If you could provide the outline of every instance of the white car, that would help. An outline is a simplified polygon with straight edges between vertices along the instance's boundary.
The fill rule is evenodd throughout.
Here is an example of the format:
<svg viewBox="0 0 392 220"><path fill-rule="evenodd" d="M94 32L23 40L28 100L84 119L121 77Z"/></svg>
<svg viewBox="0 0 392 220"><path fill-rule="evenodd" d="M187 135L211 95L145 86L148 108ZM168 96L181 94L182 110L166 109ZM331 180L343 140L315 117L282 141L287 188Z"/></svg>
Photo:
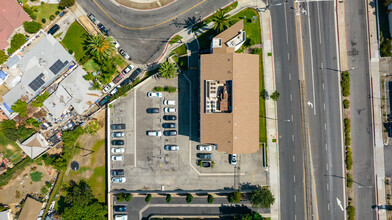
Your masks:
<svg viewBox="0 0 392 220"><path fill-rule="evenodd" d="M103 90L104 93L107 93L111 88L115 86L115 84L111 82L105 86Z"/></svg>
<svg viewBox="0 0 392 220"><path fill-rule="evenodd" d="M118 89L117 91L117 88L114 88L110 93L110 95L115 95L113 94L117 93Z"/></svg>
<svg viewBox="0 0 392 220"><path fill-rule="evenodd" d="M125 75L131 71L134 67L132 64L130 64L122 71L122 75Z"/></svg>
<svg viewBox="0 0 392 220"><path fill-rule="evenodd" d="M126 178L124 177L113 177L112 180L112 182L117 183L121 183L126 182Z"/></svg>
<svg viewBox="0 0 392 220"><path fill-rule="evenodd" d="M120 44L113 38L115 44L115 48L118 49L120 46Z"/></svg>
<svg viewBox="0 0 392 220"><path fill-rule="evenodd" d="M178 151L179 150L179 146L177 145L165 145L164 148L165 150L170 151Z"/></svg>
<svg viewBox="0 0 392 220"><path fill-rule="evenodd" d="M115 138L116 137L123 137L124 136L124 132L112 132L112 135L111 136Z"/></svg>
<svg viewBox="0 0 392 220"><path fill-rule="evenodd" d="M230 164L235 165L237 162L237 154L231 154L233 155L229 155L230 159Z"/></svg>
<svg viewBox="0 0 392 220"><path fill-rule="evenodd" d="M113 155L112 158L113 161L123 161L124 157L120 155Z"/></svg>
<svg viewBox="0 0 392 220"><path fill-rule="evenodd" d="M122 148L112 148L111 151L113 154L117 154L124 153L124 148L120 147Z"/></svg>
<svg viewBox="0 0 392 220"><path fill-rule="evenodd" d="M115 220L128 220L128 216L126 215L115 215Z"/></svg>
<svg viewBox="0 0 392 220"><path fill-rule="evenodd" d="M147 131L147 136L161 136L162 135L161 131L156 131L150 130L152 131Z"/></svg>
<svg viewBox="0 0 392 220"><path fill-rule="evenodd" d="M175 113L176 112L176 108L169 107L165 107L164 110L164 112L169 113Z"/></svg>
<svg viewBox="0 0 392 220"><path fill-rule="evenodd" d="M166 105L176 105L176 101L174 100L163 100L163 104Z"/></svg>
<svg viewBox="0 0 392 220"><path fill-rule="evenodd" d="M197 148L197 150L202 151L212 151L213 147L210 145L198 145Z"/></svg>
<svg viewBox="0 0 392 220"><path fill-rule="evenodd" d="M162 93L158 92L148 92L147 95L149 97L162 97Z"/></svg>

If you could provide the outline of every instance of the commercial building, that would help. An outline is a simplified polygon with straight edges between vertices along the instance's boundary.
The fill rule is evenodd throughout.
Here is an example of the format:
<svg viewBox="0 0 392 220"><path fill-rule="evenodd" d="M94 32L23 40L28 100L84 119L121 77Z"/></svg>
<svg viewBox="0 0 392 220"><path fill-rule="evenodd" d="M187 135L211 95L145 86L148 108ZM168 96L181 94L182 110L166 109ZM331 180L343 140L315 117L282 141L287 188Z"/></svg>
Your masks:
<svg viewBox="0 0 392 220"><path fill-rule="evenodd" d="M259 56L251 54L235 53L245 41L245 33L243 30L243 23L242 20L215 37L212 41L212 54L201 54L200 85L200 143L217 144L218 150L232 154L253 153L259 151Z"/></svg>

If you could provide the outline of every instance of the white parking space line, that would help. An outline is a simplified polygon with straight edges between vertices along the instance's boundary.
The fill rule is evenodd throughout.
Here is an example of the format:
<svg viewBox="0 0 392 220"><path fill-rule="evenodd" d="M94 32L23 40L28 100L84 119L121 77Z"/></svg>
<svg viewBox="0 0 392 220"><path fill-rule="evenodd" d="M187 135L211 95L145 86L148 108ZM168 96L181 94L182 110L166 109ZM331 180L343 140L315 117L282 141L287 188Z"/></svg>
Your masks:
<svg viewBox="0 0 392 220"><path fill-rule="evenodd" d="M294 182L295 184L296 180L295 175L293 176Z"/></svg>
<svg viewBox="0 0 392 220"><path fill-rule="evenodd" d="M292 135L292 140L294 143L294 135Z"/></svg>
<svg viewBox="0 0 392 220"><path fill-rule="evenodd" d="M325 150L327 151L328 146L329 145L325 144Z"/></svg>
<svg viewBox="0 0 392 220"><path fill-rule="evenodd" d="M289 73L289 80L291 80L291 73Z"/></svg>
<svg viewBox="0 0 392 220"><path fill-rule="evenodd" d="M294 195L294 202L296 202L296 195Z"/></svg>
<svg viewBox="0 0 392 220"><path fill-rule="evenodd" d="M288 52L288 60L290 60L290 54Z"/></svg>
<svg viewBox="0 0 392 220"><path fill-rule="evenodd" d="M293 115L291 115L291 122L293 122Z"/></svg>
<svg viewBox="0 0 392 220"><path fill-rule="evenodd" d="M293 155L293 162L295 162L295 155Z"/></svg>
<svg viewBox="0 0 392 220"><path fill-rule="evenodd" d="M292 101L292 94L290 94L290 101Z"/></svg>

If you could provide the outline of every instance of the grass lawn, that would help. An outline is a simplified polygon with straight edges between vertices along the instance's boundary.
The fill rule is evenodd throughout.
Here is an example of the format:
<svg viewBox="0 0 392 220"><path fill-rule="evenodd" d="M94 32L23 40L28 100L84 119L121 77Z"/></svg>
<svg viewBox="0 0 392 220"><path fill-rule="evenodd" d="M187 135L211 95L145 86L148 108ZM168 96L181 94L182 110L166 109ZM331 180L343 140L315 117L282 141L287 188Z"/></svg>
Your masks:
<svg viewBox="0 0 392 220"><path fill-rule="evenodd" d="M265 105L265 101L260 95L259 97L259 141L267 143L266 123L266 117L265 119L266 112ZM262 50L259 55L259 88L260 94L264 89L264 76L263 69Z"/></svg>
<svg viewBox="0 0 392 220"><path fill-rule="evenodd" d="M58 9L58 4L50 4L44 3L38 6L33 6L35 10L36 9L39 11L36 13L37 17L37 21L40 22L41 22L41 19L44 18L46 19L46 23L49 23L50 20L49 19L50 15L52 15L56 16L55 13L57 11L61 12L60 11L62 10Z"/></svg>
<svg viewBox="0 0 392 220"><path fill-rule="evenodd" d="M118 65L120 67L122 68L120 69L124 69L128 64L120 54L117 54L114 58L114 60L117 66Z"/></svg>
<svg viewBox="0 0 392 220"><path fill-rule="evenodd" d="M171 39L169 43L170 45L175 43L181 40L183 38L181 36L177 35Z"/></svg>
<svg viewBox="0 0 392 220"><path fill-rule="evenodd" d="M93 174L92 175L88 180L87 183L90 185L95 196L99 201L100 202L105 202L105 198L106 192L105 194L106 186L106 180L105 182L106 173L105 166L95 167Z"/></svg>
<svg viewBox="0 0 392 220"><path fill-rule="evenodd" d="M72 50L74 51L76 60L79 61L82 57L86 55L86 51L83 49L83 45L84 41L88 35L88 34L75 20L75 22L71 24L62 42L64 45L68 50Z"/></svg>
<svg viewBox="0 0 392 220"><path fill-rule="evenodd" d="M23 152L20 148L16 143L17 142L11 142L2 134L0 134L0 153L2 153L7 159L13 161L11 162L15 163L19 162L22 158L23 154Z"/></svg>
<svg viewBox="0 0 392 220"><path fill-rule="evenodd" d="M243 19L244 25L244 31L246 32L247 38L251 38L254 42L256 44L261 44L261 38L260 33L261 33L259 16L258 15L256 10L252 9L245 9L233 16L231 17L234 19ZM255 16L258 18L255 20L251 19Z"/></svg>
<svg viewBox="0 0 392 220"><path fill-rule="evenodd" d="M100 67L99 64L94 61L94 59L91 59L87 61L83 66L84 69L88 72L100 71Z"/></svg>
<svg viewBox="0 0 392 220"><path fill-rule="evenodd" d="M174 50L173 49L172 54L177 54L178 56L185 55L187 53L187 49L186 44L182 44L182 45L178 47Z"/></svg>

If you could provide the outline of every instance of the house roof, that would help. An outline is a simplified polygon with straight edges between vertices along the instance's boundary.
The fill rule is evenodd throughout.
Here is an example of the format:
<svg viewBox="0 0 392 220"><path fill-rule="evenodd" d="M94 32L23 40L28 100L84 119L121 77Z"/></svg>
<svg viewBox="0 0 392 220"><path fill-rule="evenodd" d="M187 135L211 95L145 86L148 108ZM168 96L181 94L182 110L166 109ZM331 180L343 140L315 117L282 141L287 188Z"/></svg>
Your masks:
<svg viewBox="0 0 392 220"><path fill-rule="evenodd" d="M62 81L56 91L43 103L46 109L52 114L54 118L59 118L72 104L72 106L78 114L82 114L85 111L97 100L102 96L102 92L95 90L88 90L92 86L90 82L85 80L83 76L87 74L81 67L78 67Z"/></svg>
<svg viewBox="0 0 392 220"><path fill-rule="evenodd" d="M34 98L47 86L60 76L62 71L68 67L72 62L73 58L52 35L47 35L42 39L28 52L19 60L16 63L16 67L20 69L23 73L23 75L19 83L3 96L3 100L8 106L12 106L17 100L22 98L28 102Z"/></svg>
<svg viewBox="0 0 392 220"><path fill-rule="evenodd" d="M42 207L43 204L40 202L30 197L27 197L24 204L23 208L18 218L20 220L29 220L38 218L38 216Z"/></svg>
<svg viewBox="0 0 392 220"><path fill-rule="evenodd" d="M35 134L29 137L28 139L21 143L18 143L18 144L21 148L29 157L33 159L39 156L51 147L48 146L48 144L44 137L39 133L35 133Z"/></svg>
<svg viewBox="0 0 392 220"><path fill-rule="evenodd" d="M8 39L14 31L15 29L22 25L24 21L26 21L30 20L30 18L28 14L23 10L22 6L17 3L17 1L13 0L1 0L0 9L0 51L9 45L7 41Z"/></svg>
<svg viewBox="0 0 392 220"><path fill-rule="evenodd" d="M9 210L5 210L7 211L0 212L0 220L11 220L9 212Z"/></svg>
<svg viewBox="0 0 392 220"><path fill-rule="evenodd" d="M252 153L258 151L259 147L259 56L250 54L234 53L233 48L225 48L221 47L217 52L214 47L214 53L201 55L201 72L200 89L201 93L200 104L200 142L205 143L218 144L218 151L223 151L230 154L235 153ZM205 84L206 80L231 81L231 112L205 113L205 101L206 91ZM227 41L237 34L239 29L242 29L241 25L235 25L227 30L232 36L223 32L218 36Z"/></svg>
<svg viewBox="0 0 392 220"><path fill-rule="evenodd" d="M221 39L222 42L221 47L217 48L213 48L213 53L219 53L234 52L234 47L229 47L225 44L229 41L238 35L244 27L243 23L244 22L240 21L236 23L228 29L215 36L214 39Z"/></svg>

